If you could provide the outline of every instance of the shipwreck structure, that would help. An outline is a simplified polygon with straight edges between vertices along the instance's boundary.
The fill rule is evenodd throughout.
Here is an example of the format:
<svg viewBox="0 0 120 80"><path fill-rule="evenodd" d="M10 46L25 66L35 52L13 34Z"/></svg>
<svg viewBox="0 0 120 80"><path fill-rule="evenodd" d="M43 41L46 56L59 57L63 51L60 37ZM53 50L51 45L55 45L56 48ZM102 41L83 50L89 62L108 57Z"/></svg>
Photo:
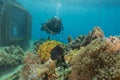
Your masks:
<svg viewBox="0 0 120 80"><path fill-rule="evenodd" d="M28 11L19 3L15 1L17 0L0 0L0 46L18 45L24 48L26 48L27 47L29 43L29 39L31 38L31 22L32 18Z"/></svg>

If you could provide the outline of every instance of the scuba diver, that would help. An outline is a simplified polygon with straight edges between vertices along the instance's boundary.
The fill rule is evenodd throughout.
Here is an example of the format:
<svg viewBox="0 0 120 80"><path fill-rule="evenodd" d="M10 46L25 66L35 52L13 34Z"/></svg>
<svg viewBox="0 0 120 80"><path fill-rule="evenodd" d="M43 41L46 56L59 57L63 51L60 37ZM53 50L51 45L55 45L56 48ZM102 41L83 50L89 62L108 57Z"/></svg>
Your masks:
<svg viewBox="0 0 120 80"><path fill-rule="evenodd" d="M62 30L62 35L63 33L63 28L62 21L59 17L55 16L53 18L49 20L45 23L42 24L41 31L45 31L46 33L54 35L59 34Z"/></svg>

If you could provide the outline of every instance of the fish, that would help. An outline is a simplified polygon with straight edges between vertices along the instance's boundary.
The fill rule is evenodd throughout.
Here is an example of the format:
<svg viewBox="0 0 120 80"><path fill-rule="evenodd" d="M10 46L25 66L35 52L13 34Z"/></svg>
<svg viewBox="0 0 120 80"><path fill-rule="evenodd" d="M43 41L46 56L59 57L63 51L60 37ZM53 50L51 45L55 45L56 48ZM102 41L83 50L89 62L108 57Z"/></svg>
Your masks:
<svg viewBox="0 0 120 80"><path fill-rule="evenodd" d="M50 53L51 53L51 59L53 60L57 60L57 62L56 66L63 66L64 68L64 70L67 66L67 65L64 58L64 49L58 45L56 47L52 49Z"/></svg>

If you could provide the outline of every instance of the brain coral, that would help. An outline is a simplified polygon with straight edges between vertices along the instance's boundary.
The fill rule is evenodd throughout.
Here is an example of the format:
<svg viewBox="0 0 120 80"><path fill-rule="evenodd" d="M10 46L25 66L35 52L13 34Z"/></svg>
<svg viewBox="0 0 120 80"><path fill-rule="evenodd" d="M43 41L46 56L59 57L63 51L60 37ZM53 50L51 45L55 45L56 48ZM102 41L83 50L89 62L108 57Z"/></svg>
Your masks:
<svg viewBox="0 0 120 80"><path fill-rule="evenodd" d="M43 44L39 46L38 53L38 54L40 57L42 62L44 62L48 60L49 60L50 56L50 53L52 49L58 45L62 45L63 44L59 42L54 40L50 40L52 41L47 41L43 43Z"/></svg>

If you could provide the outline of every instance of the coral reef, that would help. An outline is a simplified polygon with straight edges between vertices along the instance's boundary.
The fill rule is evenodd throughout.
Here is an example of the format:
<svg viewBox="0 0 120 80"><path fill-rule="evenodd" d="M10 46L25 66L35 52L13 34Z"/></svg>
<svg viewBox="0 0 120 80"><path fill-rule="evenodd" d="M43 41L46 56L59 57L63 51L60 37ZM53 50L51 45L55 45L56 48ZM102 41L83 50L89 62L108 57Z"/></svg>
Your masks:
<svg viewBox="0 0 120 80"><path fill-rule="evenodd" d="M0 66L1 68L5 67L3 68L7 67L5 68L15 66L21 64L22 62L23 57L24 55L24 51L18 46L16 47L12 45L13 46L8 47L4 47L0 48Z"/></svg>
<svg viewBox="0 0 120 80"><path fill-rule="evenodd" d="M39 40L35 41L33 45L34 51L38 52L36 51L38 50L40 45L44 42L46 41L46 39L40 38Z"/></svg>
<svg viewBox="0 0 120 80"><path fill-rule="evenodd" d="M49 60L50 57L50 53L52 49L58 45L62 45L63 44L59 42L54 40L50 40L52 41L47 41L43 43L43 44L39 46L38 52L37 52L40 57L41 61L44 62L48 60Z"/></svg>
<svg viewBox="0 0 120 80"><path fill-rule="evenodd" d="M75 55L72 59L70 63L72 67L72 70L69 76L68 80L111 80L115 79L113 80L118 80L118 79L120 76L120 66L119 68L120 64L120 40L118 38L114 37L111 37L107 38L99 38L94 40L89 44L87 46L83 47L79 50L78 51L77 55Z"/></svg>
<svg viewBox="0 0 120 80"><path fill-rule="evenodd" d="M71 42L72 40L72 36L69 35L67 38L68 42Z"/></svg>
<svg viewBox="0 0 120 80"><path fill-rule="evenodd" d="M20 73L16 73L21 69L18 70L19 66L23 65L22 64L22 59L23 61L25 51L23 51L23 49L18 46L16 46L10 45L12 46L2 47L0 49L0 80L18 80L19 76L17 75Z"/></svg>
<svg viewBox="0 0 120 80"><path fill-rule="evenodd" d="M21 72L22 72L23 79L21 80L119 80L120 78L120 39L117 37L111 36L108 38L104 37L104 35L102 31L101 31L99 27L95 27L93 31L88 34L90 35L84 36L80 36L79 39L76 39L76 45L80 38L81 40L79 47L80 48L71 47L69 51L66 50L66 52L62 48L61 48L58 46L62 44L61 43L54 41L47 41L40 45L38 52L38 55L36 54L31 53L27 54L24 60L24 64L23 68ZM60 55L64 52L64 59L66 65L68 65L65 67L60 65L64 64L63 62L62 64L57 66L57 63L61 64L58 61ZM67 52L70 54L67 54L65 53ZM42 55L44 56L39 56ZM50 57L51 55L51 59ZM68 44L69 46L69 43ZM42 57L44 58L41 58Z"/></svg>
<svg viewBox="0 0 120 80"><path fill-rule="evenodd" d="M39 59L39 55L38 57L37 55L32 53L28 53L25 58L23 62L24 62L24 66L23 67L20 75L21 75L20 79L23 80L65 80L70 72L71 71L71 67L63 69L65 68L62 67L56 67L56 62L57 64L56 60L49 60L44 63L45 64L41 63L40 57Z"/></svg>
<svg viewBox="0 0 120 80"><path fill-rule="evenodd" d="M24 65L22 69L21 74L22 78L21 76L22 80L33 80L31 79L37 80L38 79L35 66L41 64L40 58L35 54L32 53L32 52L28 52L30 53L27 53L23 61Z"/></svg>
<svg viewBox="0 0 120 80"><path fill-rule="evenodd" d="M27 54L26 55L23 62L24 64L24 65L21 72L22 80L62 80L60 79L64 80L66 79L68 74L70 73L71 69L71 67L66 68L63 66L56 66L58 65L56 64L60 62L57 60L61 60L57 57L60 56L61 56L61 51L62 52L62 56L63 56L63 52L64 52L62 48L60 46L58 47L59 46L55 44L57 43L53 43L56 41L49 42L51 41L47 42L48 43L52 43L52 45L56 45L57 46L53 48L49 54L52 55L51 57L54 57L50 59L50 57L49 58L48 60L43 63L43 62L39 56L40 55L35 54L31 52L30 52ZM56 50L59 50L60 52L57 51L57 53L56 52ZM63 65L64 61L63 62L61 65ZM58 56L56 55L58 53ZM46 42L45 43L46 45ZM54 60L51 60L52 59Z"/></svg>
<svg viewBox="0 0 120 80"><path fill-rule="evenodd" d="M71 61L74 56L77 55L77 54L79 50L80 49L73 49L75 50L70 50L68 55L67 53L64 57L66 63L69 64L70 64Z"/></svg>
<svg viewBox="0 0 120 80"><path fill-rule="evenodd" d="M98 26L94 27L94 28L91 32L90 31L88 35L81 35L76 38L76 39L71 41L72 38L69 36L68 35L68 40L69 42L66 46L66 50L68 51L72 49L78 49L83 46L85 46L91 42L93 40L100 37L101 38L105 37L104 36L104 35L103 31L99 28L101 27Z"/></svg>
<svg viewBox="0 0 120 80"><path fill-rule="evenodd" d="M84 35L77 37L74 41L69 35L69 43L65 46L61 43L57 41L53 40L48 40L44 42L40 43L42 42L35 43L36 47L36 50L27 52L28 53L24 55L24 51L19 47L16 47L12 46L8 47L0 48L0 66L6 66L17 65L22 62L23 64L21 70L16 71L15 73L8 78L5 79L26 80L120 80L120 39L117 35L117 37L113 36L108 37L104 37L104 35L102 31L99 27L95 27L89 34L85 36ZM22 59L24 60L23 61L21 61ZM37 53L37 54L34 53L38 52ZM24 57L24 59L23 59L23 55Z"/></svg>
<svg viewBox="0 0 120 80"><path fill-rule="evenodd" d="M40 59L38 55L37 57L37 55L32 53L28 53L25 58L23 62L24 62L24 65L21 72L22 78L22 80L47 80L45 79L43 78L50 78L48 80L55 80L54 77L55 79L54 75L54 71L56 66L56 61L51 60L47 61L43 64L41 64L41 60Z"/></svg>
<svg viewBox="0 0 120 80"><path fill-rule="evenodd" d="M84 40L86 36L85 35L81 35L79 36L74 40L70 41L65 47L65 49L67 52L71 50L72 49L78 49L82 46L84 45L82 45ZM69 39L69 35L68 38ZM69 41L70 40L68 40L68 41Z"/></svg>

